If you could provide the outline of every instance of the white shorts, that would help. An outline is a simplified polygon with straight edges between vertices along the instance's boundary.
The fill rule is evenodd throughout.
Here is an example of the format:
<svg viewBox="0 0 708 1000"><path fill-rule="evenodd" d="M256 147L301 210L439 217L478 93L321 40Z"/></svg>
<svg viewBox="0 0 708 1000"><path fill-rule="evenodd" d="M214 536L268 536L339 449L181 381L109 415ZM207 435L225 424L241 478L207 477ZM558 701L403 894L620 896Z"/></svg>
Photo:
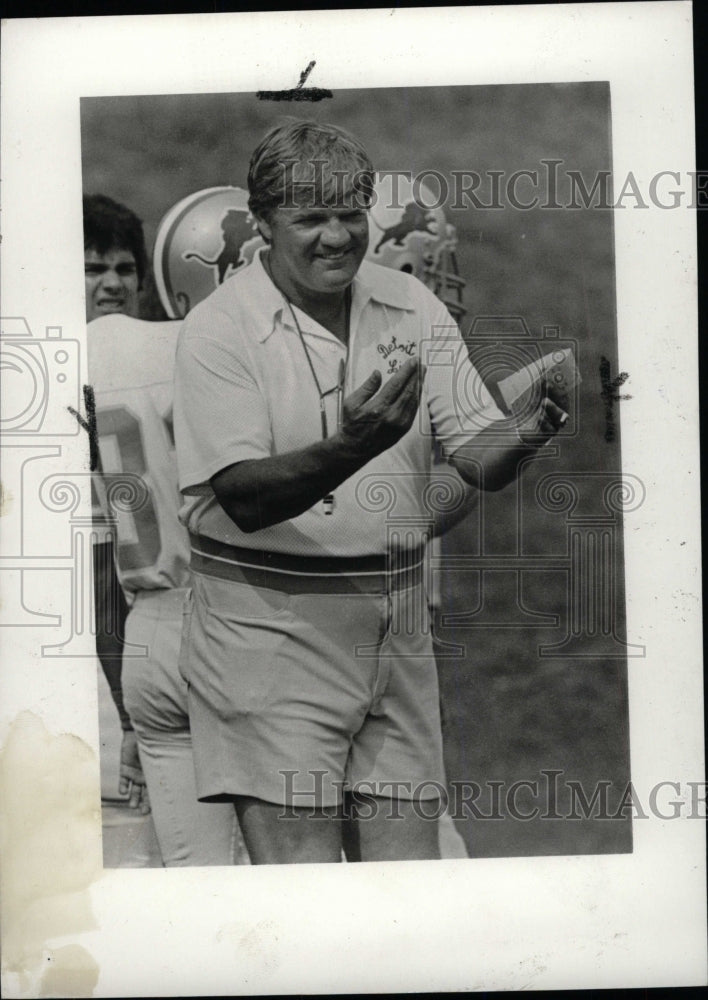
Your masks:
<svg viewBox="0 0 708 1000"><path fill-rule="evenodd" d="M203 560L193 567L193 594L186 612L180 665L188 687L199 799L217 801L240 795L301 807L335 806L346 791L408 799L434 799L445 795L437 670L433 654L426 599L420 576L403 586L389 583L371 592L371 579L354 578L354 586L323 593L329 582L303 588L301 578L271 571L250 574L226 565ZM204 571L220 572L221 579Z"/></svg>

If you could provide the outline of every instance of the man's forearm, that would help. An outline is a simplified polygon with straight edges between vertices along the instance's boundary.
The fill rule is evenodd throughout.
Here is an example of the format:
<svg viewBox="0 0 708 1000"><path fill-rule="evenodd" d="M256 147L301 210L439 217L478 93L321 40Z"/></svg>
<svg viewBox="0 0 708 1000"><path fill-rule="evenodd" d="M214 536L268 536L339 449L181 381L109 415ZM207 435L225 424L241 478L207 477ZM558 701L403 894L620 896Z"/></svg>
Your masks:
<svg viewBox="0 0 708 1000"><path fill-rule="evenodd" d="M467 483L481 490L499 491L517 476L521 462L536 455L539 449L558 433L568 420L568 397L565 392L551 386L545 386L545 394L534 413L516 427L517 440L504 441L499 439L500 430L508 434L508 424L500 422L488 426L466 444L456 450L449 461Z"/></svg>
<svg viewBox="0 0 708 1000"><path fill-rule="evenodd" d="M263 459L247 460L228 467L212 478L211 483L217 498L225 511L242 531L250 533L293 518L305 512L325 497L369 461L370 457L351 447L338 433L330 438L297 451Z"/></svg>
<svg viewBox="0 0 708 1000"><path fill-rule="evenodd" d="M377 369L343 401L341 426L336 435L297 451L262 459L244 461L225 468L211 479L212 488L223 509L241 530L250 533L299 516L325 497L376 456L394 445L410 428L419 405L425 370L416 356L406 361L382 388L382 374Z"/></svg>
<svg viewBox="0 0 708 1000"><path fill-rule="evenodd" d="M462 446L453 453L449 461L466 482L480 490L497 492L517 477L520 463L538 453L539 446L535 444L523 444L520 440L501 444L496 440L492 440L498 433L498 429L492 425L486 428L469 443Z"/></svg>

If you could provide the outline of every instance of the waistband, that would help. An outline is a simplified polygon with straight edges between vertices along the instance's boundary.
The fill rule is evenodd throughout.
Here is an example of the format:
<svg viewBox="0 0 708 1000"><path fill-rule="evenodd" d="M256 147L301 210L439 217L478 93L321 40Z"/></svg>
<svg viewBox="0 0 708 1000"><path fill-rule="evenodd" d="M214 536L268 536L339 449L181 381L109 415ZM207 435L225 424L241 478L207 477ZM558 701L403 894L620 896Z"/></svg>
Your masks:
<svg viewBox="0 0 708 1000"><path fill-rule="evenodd" d="M190 534L192 572L293 594L318 593L385 593L417 586L422 580L424 549L407 550L384 555L353 557L329 557L297 555L238 547L202 536Z"/></svg>
<svg viewBox="0 0 708 1000"><path fill-rule="evenodd" d="M184 604L189 588L161 588L157 589L142 589L135 592L134 598L131 608L140 608L140 613L156 617L171 617L180 618Z"/></svg>

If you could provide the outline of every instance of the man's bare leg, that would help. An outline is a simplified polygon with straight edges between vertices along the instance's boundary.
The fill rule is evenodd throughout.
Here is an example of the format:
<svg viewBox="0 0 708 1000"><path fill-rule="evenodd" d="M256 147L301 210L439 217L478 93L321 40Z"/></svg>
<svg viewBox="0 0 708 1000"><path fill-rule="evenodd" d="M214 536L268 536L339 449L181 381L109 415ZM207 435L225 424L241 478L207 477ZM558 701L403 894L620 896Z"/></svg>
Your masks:
<svg viewBox="0 0 708 1000"><path fill-rule="evenodd" d="M323 863L337 863L341 861L342 835L341 807L321 808L297 808L268 802L253 797L236 796L234 802L240 825L252 864Z"/></svg>
<svg viewBox="0 0 708 1000"><path fill-rule="evenodd" d="M344 849L348 861L429 860L440 859L438 824L434 803L428 801L422 805L411 801L357 794L347 796L342 831Z"/></svg>

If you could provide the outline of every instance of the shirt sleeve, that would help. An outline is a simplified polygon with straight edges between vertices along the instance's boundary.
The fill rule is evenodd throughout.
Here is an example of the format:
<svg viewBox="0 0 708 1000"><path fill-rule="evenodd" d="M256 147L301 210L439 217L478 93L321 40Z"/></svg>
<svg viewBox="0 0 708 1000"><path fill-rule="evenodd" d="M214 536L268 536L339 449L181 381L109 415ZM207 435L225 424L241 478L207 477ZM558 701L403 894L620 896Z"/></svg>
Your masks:
<svg viewBox="0 0 708 1000"><path fill-rule="evenodd" d="M195 335L187 327L183 328L177 350L175 373L174 424L180 490L186 495L202 495L211 493L210 478L225 468L240 461L270 457L272 451L271 427L267 404L251 369L250 359L236 330L229 329L228 338L218 339L212 335L219 323L210 323L210 337Z"/></svg>
<svg viewBox="0 0 708 1000"><path fill-rule="evenodd" d="M479 373L470 360L468 350L457 326L448 312L443 309L434 314L430 325L431 337L423 343L422 357L426 367L427 398L431 421L435 435L442 445L446 460L459 448L491 424L504 418Z"/></svg>

